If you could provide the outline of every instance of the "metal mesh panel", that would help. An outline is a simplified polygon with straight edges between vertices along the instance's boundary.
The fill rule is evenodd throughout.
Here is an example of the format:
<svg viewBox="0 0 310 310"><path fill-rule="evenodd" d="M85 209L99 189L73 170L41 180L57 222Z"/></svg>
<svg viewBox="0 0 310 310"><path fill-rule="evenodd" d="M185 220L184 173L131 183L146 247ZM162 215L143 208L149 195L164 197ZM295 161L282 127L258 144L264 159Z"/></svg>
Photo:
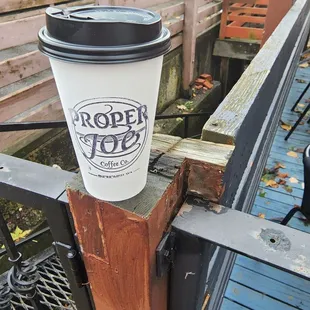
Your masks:
<svg viewBox="0 0 310 310"><path fill-rule="evenodd" d="M49 309L54 310L66 309L71 310L76 310L76 309L65 273L59 260L57 256L54 255L49 258L38 265L37 266L40 276L40 280L37 286L37 290L41 300ZM16 310L33 309L28 300L14 293L12 300L12 309Z"/></svg>

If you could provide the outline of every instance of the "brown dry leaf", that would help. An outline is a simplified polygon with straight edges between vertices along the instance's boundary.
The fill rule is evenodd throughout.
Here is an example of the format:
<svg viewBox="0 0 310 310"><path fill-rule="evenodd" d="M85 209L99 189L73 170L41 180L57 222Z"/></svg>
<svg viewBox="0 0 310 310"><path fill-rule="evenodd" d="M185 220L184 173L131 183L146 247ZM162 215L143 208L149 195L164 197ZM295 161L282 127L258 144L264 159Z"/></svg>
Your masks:
<svg viewBox="0 0 310 310"><path fill-rule="evenodd" d="M287 173L277 173L277 175L278 177L284 179L282 178L286 178L290 175Z"/></svg>
<svg viewBox="0 0 310 310"><path fill-rule="evenodd" d="M274 180L269 180L266 182L265 183L267 187L278 188L279 187L278 183Z"/></svg>
<svg viewBox="0 0 310 310"><path fill-rule="evenodd" d="M281 128L287 131L290 131L292 127L293 126L291 126L287 124L281 124Z"/></svg>
<svg viewBox="0 0 310 310"><path fill-rule="evenodd" d="M305 80L301 79L297 79L295 80L299 83L307 83Z"/></svg>
<svg viewBox="0 0 310 310"><path fill-rule="evenodd" d="M186 111L187 109L185 105L177 105L177 107L179 110Z"/></svg>
<svg viewBox="0 0 310 310"><path fill-rule="evenodd" d="M285 185L283 187L287 192L292 193L293 190L291 186Z"/></svg>
<svg viewBox="0 0 310 310"><path fill-rule="evenodd" d="M310 57L310 53L306 53L304 54L303 54L301 58L304 59L306 59Z"/></svg>
<svg viewBox="0 0 310 310"><path fill-rule="evenodd" d="M291 151L287 153L287 155L294 158L298 158L298 154L295 152Z"/></svg>
<svg viewBox="0 0 310 310"><path fill-rule="evenodd" d="M282 179L281 178L278 182L279 185L286 185L286 181Z"/></svg>
<svg viewBox="0 0 310 310"><path fill-rule="evenodd" d="M293 183L296 184L300 182L294 177L291 177L289 180L290 183Z"/></svg>
<svg viewBox="0 0 310 310"><path fill-rule="evenodd" d="M300 206L295 204L294 207L295 208L300 208Z"/></svg>
<svg viewBox="0 0 310 310"><path fill-rule="evenodd" d="M258 217L264 219L265 219L265 214L261 213L258 213Z"/></svg>
<svg viewBox="0 0 310 310"><path fill-rule="evenodd" d="M309 67L309 64L306 62L299 65L300 68L305 68Z"/></svg>
<svg viewBox="0 0 310 310"><path fill-rule="evenodd" d="M297 148L293 150L298 153L303 153L304 151L304 149L302 148Z"/></svg>
<svg viewBox="0 0 310 310"><path fill-rule="evenodd" d="M278 162L278 164L277 162L274 168L275 169L279 169L280 168L284 169L287 167L283 164Z"/></svg>

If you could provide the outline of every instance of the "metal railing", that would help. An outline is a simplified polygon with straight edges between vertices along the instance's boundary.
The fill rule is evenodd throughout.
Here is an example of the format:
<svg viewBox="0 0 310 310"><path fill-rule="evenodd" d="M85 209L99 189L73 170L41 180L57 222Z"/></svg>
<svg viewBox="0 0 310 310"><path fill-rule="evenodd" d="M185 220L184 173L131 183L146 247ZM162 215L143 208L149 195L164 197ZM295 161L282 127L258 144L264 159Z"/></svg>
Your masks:
<svg viewBox="0 0 310 310"><path fill-rule="evenodd" d="M67 124L65 120L59 121L48 121L26 122L6 122L0 123L0 132L20 131L27 130L51 129L66 128ZM155 120L175 119L180 118L184 119L184 138L188 138L189 124L189 118L196 117L206 116L210 116L213 112L209 111L210 112L203 112L183 114L156 115Z"/></svg>
<svg viewBox="0 0 310 310"><path fill-rule="evenodd" d="M0 241L5 246L5 250L1 250L0 255L8 254L12 267L5 276L0 276L0 309L36 309L40 310L51 309L83 309L88 310L93 309L91 297L88 286L86 274L79 249L75 239L75 232L69 215L65 190L66 183L73 178L75 174L1 154L0 159L0 197L12 201L43 211L49 226L33 234L15 245L2 214L0 214ZM54 250L50 249L39 255L39 258L35 257L25 261L20 251L20 247L50 230L53 239ZM55 255L55 250L57 254L59 260Z"/></svg>
<svg viewBox="0 0 310 310"><path fill-rule="evenodd" d="M65 184L71 180L74 174L61 170L37 164L5 155L0 155L0 197L32 207L43 211L47 219L49 226L36 232L16 243L13 240L3 215L0 212L0 241L6 247L0 250L0 257L7 254L9 260L13 265L7 274L6 279L0 278L0 309L29 309L40 310L53 309L57 306L63 309L93 309L84 266L81 262L82 258L75 240L75 233L70 221L70 214L67 209L67 198L65 192ZM35 259L24 261L23 256L19 250L24 245L36 238L49 232L52 234L54 241L53 245L59 257L59 260L53 255L54 251L48 251L43 260L45 264L41 265ZM0 123L0 132L62 128L68 127L66 121L41 121L37 122ZM173 119L180 118L184 119L184 137L188 137L189 125L189 119L201 116L209 116L212 112L166 115L157 115L155 120ZM32 175L31 179L24 179L22 175L28 175ZM55 290L55 280L57 284L58 294ZM45 270L47 274L43 275L41 269ZM41 281L46 278L52 278L49 280ZM52 266L47 269L46 264ZM11 171L7 177L7 171ZM64 271L67 277L64 278ZM55 269L57 274L55 279ZM52 276L48 274L52 271Z"/></svg>

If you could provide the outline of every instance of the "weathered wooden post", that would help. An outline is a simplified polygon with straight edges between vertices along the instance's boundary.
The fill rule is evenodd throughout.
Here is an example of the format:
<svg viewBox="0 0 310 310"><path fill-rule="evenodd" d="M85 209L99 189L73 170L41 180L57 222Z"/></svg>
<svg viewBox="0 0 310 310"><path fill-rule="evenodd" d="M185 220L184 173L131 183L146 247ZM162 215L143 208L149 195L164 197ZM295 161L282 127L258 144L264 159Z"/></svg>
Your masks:
<svg viewBox="0 0 310 310"><path fill-rule="evenodd" d="M183 89L188 90L191 82L193 81L194 73L195 58L197 25L198 9L198 0L185 0L184 26L183 31Z"/></svg>
<svg viewBox="0 0 310 310"><path fill-rule="evenodd" d="M223 170L234 147L217 145L197 140L187 139L183 140L179 138L160 135L153 138L153 150L150 162L150 171L146 188L137 196L126 201L115 203L100 201L86 192L80 175L69 186L67 192L77 234L81 248L96 309L101 310L167 310L168 290L167 275L159 278L156 274L156 249L165 231L169 230L169 225L176 214L183 201L185 193L189 192L199 196L205 196L216 202L222 193L221 185Z"/></svg>
<svg viewBox="0 0 310 310"><path fill-rule="evenodd" d="M264 29L263 38L261 42L261 46L263 46L268 39L279 24L284 16L285 16L292 6L294 1L292 0L282 0L280 6L278 1L276 0L269 0L268 9L266 16L266 20L265 22Z"/></svg>

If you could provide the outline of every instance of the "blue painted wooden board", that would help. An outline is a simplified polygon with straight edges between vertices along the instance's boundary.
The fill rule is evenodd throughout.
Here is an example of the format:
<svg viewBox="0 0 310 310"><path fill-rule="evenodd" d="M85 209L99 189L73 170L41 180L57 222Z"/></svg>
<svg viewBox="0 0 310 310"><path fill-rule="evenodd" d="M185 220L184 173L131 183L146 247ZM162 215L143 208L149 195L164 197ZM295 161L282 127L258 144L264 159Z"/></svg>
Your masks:
<svg viewBox="0 0 310 310"><path fill-rule="evenodd" d="M222 302L221 309L222 310L245 310L250 309L245 307L244 307L239 304L236 303L226 298L224 298Z"/></svg>
<svg viewBox="0 0 310 310"><path fill-rule="evenodd" d="M257 216L263 214L265 215L265 219L272 220L278 219L279 220L283 218L287 214L285 213L281 213L271 209L269 209L255 205L254 205L252 214ZM310 225L299 219L297 218L303 218L303 216L299 213L297 213L289 222L287 226L295 229L310 233Z"/></svg>
<svg viewBox="0 0 310 310"><path fill-rule="evenodd" d="M259 263L252 259L239 255L236 260L236 265L243 266L248 269L256 272L285 284L290 287L298 289L303 292L310 294L310 281L305 280L301 278L291 275L283 271L267 265Z"/></svg>
<svg viewBox="0 0 310 310"><path fill-rule="evenodd" d="M299 203L300 203L301 196L294 196L294 191L290 194L285 194L275 189L264 188L260 190L260 195L262 196L263 194L265 198L269 198L274 200L278 200L279 201L284 202L292 206Z"/></svg>
<svg viewBox="0 0 310 310"><path fill-rule="evenodd" d="M270 297L281 301L291 306L306 310L310 309L310 294L293 287L290 287L289 294L288 293L288 287L284 284L271 278L257 272L250 270L239 265L235 265L232 272L230 279L245 286L250 287L256 291L260 292Z"/></svg>
<svg viewBox="0 0 310 310"><path fill-rule="evenodd" d="M260 188L265 189L270 189L277 192L295 197L302 198L304 191L301 187L301 185L299 184L293 184L289 182L289 179L285 179L287 180L287 183L284 185L279 185L279 187L278 188L266 187L264 182L261 183ZM286 187L287 189L283 188L286 186L288 186L293 188L290 188ZM287 192L291 190L293 191L291 192ZM294 187L291 186L294 185L296 186Z"/></svg>
<svg viewBox="0 0 310 310"><path fill-rule="evenodd" d="M254 206L255 205L268 209L273 210L280 213L287 214L287 212L293 207L290 205L276 200L272 200L267 198L260 197L260 199L257 199L256 198ZM300 201L301 203L301 200Z"/></svg>
<svg viewBox="0 0 310 310"><path fill-rule="evenodd" d="M225 297L231 299L229 300L235 301L244 306L254 310L291 310L296 308L281 302L266 295L235 282L230 280L228 284L226 292Z"/></svg>
<svg viewBox="0 0 310 310"><path fill-rule="evenodd" d="M223 301L221 309L228 310L242 309L265 310L310 309L310 282L242 256L238 255L235 264ZM267 168L273 168L278 161L286 166L278 171L282 173L288 173L290 177L294 177L300 182L297 184L291 183L286 179L288 185L292 187L292 193L288 193L283 187L275 188L266 187L264 182L260 182L260 188L251 212L253 215L264 214L266 219L283 218L294 205L300 205L303 192L303 172L302 154L297 152L298 158L294 158L287 155L287 152L295 150L292 148L303 148L310 144L310 126L306 122L310 115L308 115L303 125L298 126L296 130L288 141L283 140L288 132L283 129L279 126L267 163ZM293 105L307 84L299 83L295 79L288 97L281 119L285 122L293 125L298 118L300 114L290 111ZM310 234L310 225L305 225L304 221L300 221L304 217L298 212L289 223L290 227L300 230ZM295 77L297 79L310 80L310 68L303 69L299 68ZM305 99L310 98L310 89L300 102L306 105ZM265 193L264 198L259 195L260 192ZM303 110L305 107L298 106L298 110Z"/></svg>

